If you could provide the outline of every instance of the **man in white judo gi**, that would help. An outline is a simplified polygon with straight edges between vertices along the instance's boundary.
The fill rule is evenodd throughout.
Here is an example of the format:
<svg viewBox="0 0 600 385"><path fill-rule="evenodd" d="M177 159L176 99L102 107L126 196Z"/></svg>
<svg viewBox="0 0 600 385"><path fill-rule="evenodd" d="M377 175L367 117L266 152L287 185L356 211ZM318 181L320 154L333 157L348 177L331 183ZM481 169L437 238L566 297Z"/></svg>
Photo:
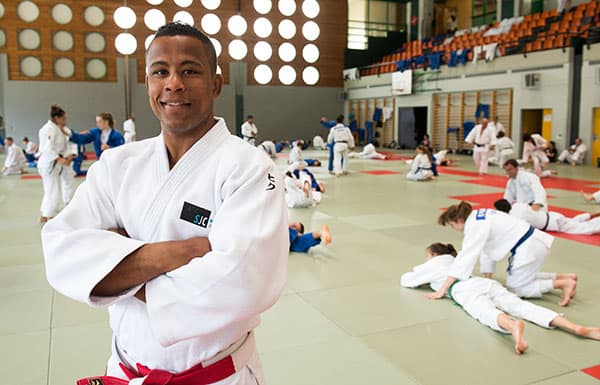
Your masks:
<svg viewBox="0 0 600 385"><path fill-rule="evenodd" d="M25 168L27 164L25 156L23 150L18 146L14 142L12 137L5 138L6 156L2 172L5 176L10 175L21 174L25 173Z"/></svg>
<svg viewBox="0 0 600 385"><path fill-rule="evenodd" d="M532 210L530 206L523 203L516 203L511 205L506 199L500 199L493 203L497 210L502 211L521 219L532 225L539 230L573 234L590 235L600 233L600 212L594 213L583 213L571 218L567 217L559 212L549 211L545 212L540 210L536 211Z"/></svg>
<svg viewBox="0 0 600 385"><path fill-rule="evenodd" d="M540 210L547 211L547 193L542 185L538 176L532 173L526 171L519 168L518 162L514 159L509 159L502 165L509 179L507 183L504 198L512 204L516 202L529 204L534 211Z"/></svg>
<svg viewBox="0 0 600 385"><path fill-rule="evenodd" d="M587 147L583 142L581 138L576 138L575 143L568 148L562 151L558 158L558 162L563 163L561 162L566 162L574 166L577 164L582 164L587 151Z"/></svg>
<svg viewBox="0 0 600 385"><path fill-rule="evenodd" d="M133 142L136 140L135 119L135 115L131 113L128 119L124 121L123 126L124 136L124 140L125 144Z"/></svg>
<svg viewBox="0 0 600 385"><path fill-rule="evenodd" d="M545 328L557 327L579 336L596 340L600 340L600 327L587 327L573 323L555 311L522 300L516 295L510 292L497 281L490 279L478 277L470 277L463 280L456 280L446 295L461 307L471 316L496 331L512 334L515 341L514 349L517 354L521 354L528 348L528 344L523 337L524 327L523 322L510 316L511 315L531 321ZM415 288L427 284L435 291L439 290L443 285L452 268L457 253L452 244L433 243L426 249L427 255L425 263L413 267L412 271L403 274L400 281L403 287Z"/></svg>
<svg viewBox="0 0 600 385"><path fill-rule="evenodd" d="M354 139L350 129L343 124L344 116L340 115L336 120L337 124L330 129L327 140L328 143L333 145L334 156L333 161L333 171L336 176L339 176L343 174L347 174L347 162L348 164L347 156L349 148L355 148Z"/></svg>
<svg viewBox="0 0 600 385"><path fill-rule="evenodd" d="M229 132L223 119L213 116L213 105L221 90L222 77L216 74L216 55L211 41L195 28L185 24L169 23L158 30L146 54L146 82L150 105L161 126L160 136L105 150L101 159L90 167L87 177L66 209L44 227L42 237L48 280L61 293L92 306L108 306L113 337L111 357L108 362L107 375L119 379L116 383L177 384L263 384L264 376L255 347L253 330L260 322L259 315L275 303L284 288L289 244L287 212L281 176L273 162L260 149L249 146ZM98 378L89 378L79 384L99 384Z"/></svg>
<svg viewBox="0 0 600 385"><path fill-rule="evenodd" d="M488 127L488 121L486 118L482 118L481 123L475 126L469 133L465 139L465 142L471 144L473 147L473 161L480 175L487 174L488 168L488 160L490 151L493 151L496 143L496 134L493 128Z"/></svg>
<svg viewBox="0 0 600 385"><path fill-rule="evenodd" d="M253 115L248 115L246 122L243 123L241 127L241 132L244 140L253 145L256 145L256 138L258 130L255 123L254 124L254 119Z"/></svg>

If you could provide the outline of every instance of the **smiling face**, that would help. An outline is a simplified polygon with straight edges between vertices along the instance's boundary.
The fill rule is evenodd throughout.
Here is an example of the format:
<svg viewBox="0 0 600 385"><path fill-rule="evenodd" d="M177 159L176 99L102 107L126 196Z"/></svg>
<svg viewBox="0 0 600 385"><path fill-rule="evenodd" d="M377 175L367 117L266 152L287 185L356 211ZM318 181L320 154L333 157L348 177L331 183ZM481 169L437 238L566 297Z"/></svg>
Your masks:
<svg viewBox="0 0 600 385"><path fill-rule="evenodd" d="M146 55L146 84L148 91L150 105L155 115L161 123L162 131L168 134L179 135L205 133L214 125L213 106L214 99L219 96L223 79L210 70L208 54L203 43L195 37L183 35L175 36L162 36L154 39Z"/></svg>

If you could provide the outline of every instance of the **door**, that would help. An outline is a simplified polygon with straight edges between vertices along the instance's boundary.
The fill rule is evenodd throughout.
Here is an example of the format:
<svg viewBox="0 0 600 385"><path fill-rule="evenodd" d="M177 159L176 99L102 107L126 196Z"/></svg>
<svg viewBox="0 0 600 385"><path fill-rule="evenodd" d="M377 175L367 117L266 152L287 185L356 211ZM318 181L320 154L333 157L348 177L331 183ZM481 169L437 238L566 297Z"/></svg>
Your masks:
<svg viewBox="0 0 600 385"><path fill-rule="evenodd" d="M593 117L593 124L592 147L592 164L598 166L600 165L600 108L594 108Z"/></svg>
<svg viewBox="0 0 600 385"><path fill-rule="evenodd" d="M544 109L543 112L542 133L541 132L542 137L548 141L552 140L552 109Z"/></svg>

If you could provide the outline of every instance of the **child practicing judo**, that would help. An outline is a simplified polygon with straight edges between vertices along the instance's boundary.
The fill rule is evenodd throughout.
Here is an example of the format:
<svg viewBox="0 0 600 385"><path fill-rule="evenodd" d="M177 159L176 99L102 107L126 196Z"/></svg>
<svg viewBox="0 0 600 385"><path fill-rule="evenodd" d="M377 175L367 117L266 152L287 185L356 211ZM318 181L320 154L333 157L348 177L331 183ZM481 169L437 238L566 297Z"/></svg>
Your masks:
<svg viewBox="0 0 600 385"><path fill-rule="evenodd" d="M289 229L290 251L297 252L307 253L311 247L318 245L322 242L326 245L332 242L332 238L328 225L323 226L320 231L314 231L304 235L304 225L300 222L294 222L289 225Z"/></svg>
<svg viewBox="0 0 600 385"><path fill-rule="evenodd" d="M511 317L523 318L545 328L552 328L557 327L579 336L596 340L600 340L600 328L594 327L585 327L574 323L553 311L523 300L509 291L497 281L480 277L471 277L467 279L455 281L448 291L447 296L464 309L468 314L482 323L499 332L511 334L515 342L514 350L516 354L521 354L528 348L528 344L524 338L524 324L521 320ZM439 290L448 275L457 253L452 244L433 243L426 248L426 262L416 266L409 272L402 274L400 282L403 287L415 288L427 284L435 291ZM573 274L564 274L570 277L562 277L560 273L558 278L578 278Z"/></svg>

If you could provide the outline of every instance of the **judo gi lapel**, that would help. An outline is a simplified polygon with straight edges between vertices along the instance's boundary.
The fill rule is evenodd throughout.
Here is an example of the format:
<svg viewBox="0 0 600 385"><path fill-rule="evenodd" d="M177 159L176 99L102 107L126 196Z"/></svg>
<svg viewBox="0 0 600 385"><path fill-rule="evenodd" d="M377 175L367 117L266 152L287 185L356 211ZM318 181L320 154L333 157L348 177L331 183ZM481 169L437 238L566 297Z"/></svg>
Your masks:
<svg viewBox="0 0 600 385"><path fill-rule="evenodd" d="M165 214L165 210L170 207L170 201L177 198L177 192L183 183L190 178L192 173L202 169L202 162L204 161L219 149L223 142L229 138L230 134L223 119L218 118L218 122L197 142L190 148L170 171L166 148L162 134L157 138L156 147L153 158L153 174L155 183L159 185L151 202L148 206L142 227L145 239L149 241L156 241L160 222Z"/></svg>

